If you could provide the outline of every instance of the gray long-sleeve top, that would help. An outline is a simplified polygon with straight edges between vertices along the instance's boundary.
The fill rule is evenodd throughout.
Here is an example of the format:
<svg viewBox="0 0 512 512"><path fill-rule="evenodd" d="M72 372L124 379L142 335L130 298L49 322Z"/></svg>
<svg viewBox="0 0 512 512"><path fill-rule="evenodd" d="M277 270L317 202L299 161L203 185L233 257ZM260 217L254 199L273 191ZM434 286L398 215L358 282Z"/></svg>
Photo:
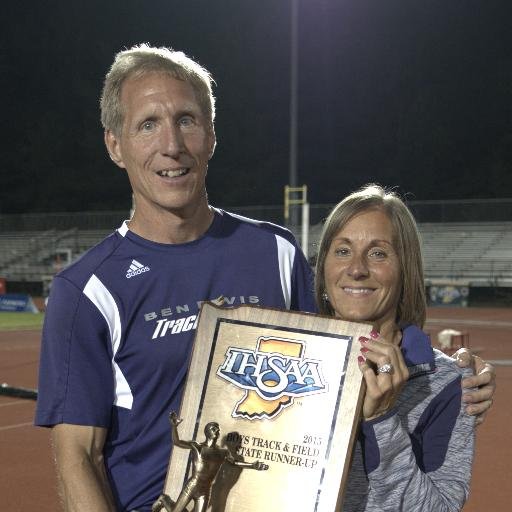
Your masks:
<svg viewBox="0 0 512 512"><path fill-rule="evenodd" d="M441 352L431 348L429 337L414 325L403 330L402 352L410 372L410 377L399 397L395 408L377 419L363 423L350 470L343 510L345 512L375 511L412 512L452 512L461 510L468 496L474 450L474 418L465 413L462 401L461 378L471 373L458 367L454 361Z"/></svg>

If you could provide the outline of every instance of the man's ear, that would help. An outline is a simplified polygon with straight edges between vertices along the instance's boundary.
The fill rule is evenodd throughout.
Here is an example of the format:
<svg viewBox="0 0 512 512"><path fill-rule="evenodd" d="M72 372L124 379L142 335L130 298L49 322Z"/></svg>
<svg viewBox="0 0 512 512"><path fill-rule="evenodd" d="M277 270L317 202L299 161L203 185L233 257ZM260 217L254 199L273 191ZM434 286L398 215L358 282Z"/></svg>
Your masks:
<svg viewBox="0 0 512 512"><path fill-rule="evenodd" d="M215 150L216 144L216 136L215 131L213 126L212 126L210 131L209 138L209 158L210 160L213 156Z"/></svg>
<svg viewBox="0 0 512 512"><path fill-rule="evenodd" d="M105 130L104 135L104 139L106 147L110 157L115 164L122 168L126 168L123 160L119 142L118 138L114 134L111 130Z"/></svg>

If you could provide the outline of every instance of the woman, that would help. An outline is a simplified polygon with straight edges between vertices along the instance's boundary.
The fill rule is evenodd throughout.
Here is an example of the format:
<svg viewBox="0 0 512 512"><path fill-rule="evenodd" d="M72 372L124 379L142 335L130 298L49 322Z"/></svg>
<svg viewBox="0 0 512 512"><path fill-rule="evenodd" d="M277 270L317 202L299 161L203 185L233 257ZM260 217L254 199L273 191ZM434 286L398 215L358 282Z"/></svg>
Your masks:
<svg viewBox="0 0 512 512"><path fill-rule="evenodd" d="M316 296L322 313L336 316L348 321L372 323L373 329L368 337L360 338L361 352L359 363L367 388L363 406L363 420L352 463L343 511L459 511L468 497L474 441L474 417L467 415L461 402L461 379L465 372L453 360L437 350L432 350L428 336L421 330L427 314L419 237L415 221L404 203L395 195L376 185L370 185L349 196L338 204L327 219L320 244L317 265Z"/></svg>

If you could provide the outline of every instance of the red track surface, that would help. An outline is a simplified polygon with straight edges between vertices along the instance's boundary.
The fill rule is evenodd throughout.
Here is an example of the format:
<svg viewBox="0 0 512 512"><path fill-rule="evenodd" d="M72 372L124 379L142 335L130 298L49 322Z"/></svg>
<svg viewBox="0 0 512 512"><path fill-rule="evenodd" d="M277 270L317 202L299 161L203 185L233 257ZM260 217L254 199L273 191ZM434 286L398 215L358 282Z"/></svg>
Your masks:
<svg viewBox="0 0 512 512"><path fill-rule="evenodd" d="M50 436L48 430L32 426L35 408L35 401L0 396L0 451L1 455L0 474L0 511L15 512L27 510L36 510L51 512L59 510L55 475L50 448ZM36 331L0 332L0 381L14 386L32 388L37 388L37 374L40 340L40 333Z"/></svg>
<svg viewBox="0 0 512 512"><path fill-rule="evenodd" d="M8 512L31 510L50 512L59 510L55 476L50 447L50 438L48 430L31 426L36 404L32 401L0 396L0 510ZM470 499L464 508L464 512L506 512L512 509L511 463L512 459L512 409L509 404L512 391L512 366L497 366L498 387L493 408L486 421L478 430L476 451ZM512 309L462 308L436 308L429 310L427 329L435 340L438 331L447 327L469 332L471 345L486 360L512 360ZM0 332L0 381L14 386L32 388L37 387L37 371L40 335L37 331Z"/></svg>

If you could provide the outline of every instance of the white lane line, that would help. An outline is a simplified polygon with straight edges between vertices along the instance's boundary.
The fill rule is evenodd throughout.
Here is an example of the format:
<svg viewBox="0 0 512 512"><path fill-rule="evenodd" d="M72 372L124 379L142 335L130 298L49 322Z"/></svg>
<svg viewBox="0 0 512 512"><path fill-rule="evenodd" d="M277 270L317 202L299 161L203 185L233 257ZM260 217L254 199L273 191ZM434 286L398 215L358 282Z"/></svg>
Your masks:
<svg viewBox="0 0 512 512"><path fill-rule="evenodd" d="M32 405L34 404L29 401L25 400L19 400L15 401L2 403L0 403L0 407L7 406L9 406L21 404L28 404Z"/></svg>
<svg viewBox="0 0 512 512"><path fill-rule="evenodd" d="M512 322L506 321L481 320L461 319L451 319L445 318L441 319L435 318L429 318L426 323L429 324L455 324L473 326L479 326L493 328L512 328Z"/></svg>
<svg viewBox="0 0 512 512"><path fill-rule="evenodd" d="M33 426L33 423L31 422L27 422L29 423L22 423L14 425L9 425L1 427L0 426L0 431L4 431L6 430L24 427L29 426Z"/></svg>

